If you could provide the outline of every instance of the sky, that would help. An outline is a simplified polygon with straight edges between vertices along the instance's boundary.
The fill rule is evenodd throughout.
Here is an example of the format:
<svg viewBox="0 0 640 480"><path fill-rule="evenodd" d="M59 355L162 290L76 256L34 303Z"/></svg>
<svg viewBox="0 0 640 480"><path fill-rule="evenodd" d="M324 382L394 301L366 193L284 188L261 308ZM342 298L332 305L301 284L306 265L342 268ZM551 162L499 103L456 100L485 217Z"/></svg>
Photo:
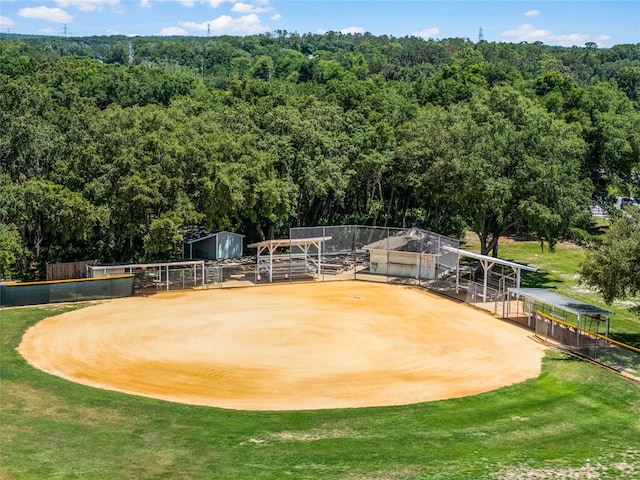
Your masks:
<svg viewBox="0 0 640 480"><path fill-rule="evenodd" d="M0 33L41 34L72 37L96 35L161 36L184 36L251 35L280 30L302 34L333 31L402 37L407 36L438 39L457 37L494 42L542 42L547 45L580 46L593 42L604 48L626 43L640 43L640 0L617 1L559 0L530 1L526 0L438 0L110 0L0 0Z"/></svg>

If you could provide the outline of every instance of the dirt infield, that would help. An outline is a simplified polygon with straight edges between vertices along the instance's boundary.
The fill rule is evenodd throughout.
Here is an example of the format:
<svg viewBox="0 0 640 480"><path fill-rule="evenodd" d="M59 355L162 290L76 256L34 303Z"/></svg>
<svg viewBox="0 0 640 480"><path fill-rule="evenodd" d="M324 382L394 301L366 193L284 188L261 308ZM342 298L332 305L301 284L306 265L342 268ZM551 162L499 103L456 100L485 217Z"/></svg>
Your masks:
<svg viewBox="0 0 640 480"><path fill-rule="evenodd" d="M43 320L27 331L18 349L30 364L44 371L85 385L183 403L238 409L281 410L397 405L477 394L539 375L543 348L527 336L527 332L474 309L414 288L362 282L315 283L169 293L110 301Z"/></svg>

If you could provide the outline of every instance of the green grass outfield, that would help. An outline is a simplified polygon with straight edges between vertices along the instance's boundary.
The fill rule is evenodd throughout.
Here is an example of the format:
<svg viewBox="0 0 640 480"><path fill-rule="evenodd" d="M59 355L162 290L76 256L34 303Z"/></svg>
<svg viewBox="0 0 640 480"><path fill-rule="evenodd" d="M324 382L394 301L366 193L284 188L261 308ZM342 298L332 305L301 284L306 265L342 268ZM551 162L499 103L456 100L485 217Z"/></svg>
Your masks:
<svg viewBox="0 0 640 480"><path fill-rule="evenodd" d="M289 412L244 412L176 404L80 386L30 368L16 350L25 329L46 317L78 306L0 309L0 479L32 479L409 479L416 478L439 479L640 479L640 384L551 350L543 362L543 373L536 379L473 397L398 407Z"/></svg>

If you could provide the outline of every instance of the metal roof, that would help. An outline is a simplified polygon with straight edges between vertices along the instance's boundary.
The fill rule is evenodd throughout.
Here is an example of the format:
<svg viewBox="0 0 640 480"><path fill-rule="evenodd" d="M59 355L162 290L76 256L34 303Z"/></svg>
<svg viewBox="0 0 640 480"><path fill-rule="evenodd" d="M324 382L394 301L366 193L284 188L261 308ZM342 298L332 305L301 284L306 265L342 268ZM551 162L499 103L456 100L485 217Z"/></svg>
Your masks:
<svg viewBox="0 0 640 480"><path fill-rule="evenodd" d="M545 289L537 288L509 288L508 291L525 297L578 315L603 315L607 316L615 313L596 306L568 297L559 294Z"/></svg>
<svg viewBox="0 0 640 480"><path fill-rule="evenodd" d="M221 233L227 233L233 235L237 235L243 237L245 236L240 234L224 231L211 230L207 230L203 228L199 228L199 229L185 233L183 236L183 242L186 244L190 244L194 243L214 237Z"/></svg>
<svg viewBox="0 0 640 480"><path fill-rule="evenodd" d="M266 240L247 245L247 248L258 248L267 246L274 247L283 247L295 245L295 246L302 245L306 245L315 244L319 242L323 242L331 239L331 236L326 236L322 237L318 237L295 239L278 239Z"/></svg>
<svg viewBox="0 0 640 480"><path fill-rule="evenodd" d="M480 260L488 261L495 264L500 265L508 266L514 269L517 269L535 272L537 271L537 268L530 266L493 257L477 253L455 248L447 246L443 246L444 250L455 253L461 256L464 256Z"/></svg>

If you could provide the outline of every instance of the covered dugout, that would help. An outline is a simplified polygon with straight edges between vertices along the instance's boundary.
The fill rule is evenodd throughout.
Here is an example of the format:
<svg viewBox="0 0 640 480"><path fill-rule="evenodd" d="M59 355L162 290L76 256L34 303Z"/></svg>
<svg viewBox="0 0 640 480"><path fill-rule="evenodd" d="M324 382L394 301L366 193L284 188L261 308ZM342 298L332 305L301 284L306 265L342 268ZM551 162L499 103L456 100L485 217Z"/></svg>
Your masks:
<svg viewBox="0 0 640 480"><path fill-rule="evenodd" d="M531 325L535 319L535 314L539 312L564 323L574 324L579 328L598 333L600 324L604 324L604 336L608 337L609 333L611 311L541 288L509 288L509 292L515 300L509 303L508 318L526 317L530 328L535 326Z"/></svg>

